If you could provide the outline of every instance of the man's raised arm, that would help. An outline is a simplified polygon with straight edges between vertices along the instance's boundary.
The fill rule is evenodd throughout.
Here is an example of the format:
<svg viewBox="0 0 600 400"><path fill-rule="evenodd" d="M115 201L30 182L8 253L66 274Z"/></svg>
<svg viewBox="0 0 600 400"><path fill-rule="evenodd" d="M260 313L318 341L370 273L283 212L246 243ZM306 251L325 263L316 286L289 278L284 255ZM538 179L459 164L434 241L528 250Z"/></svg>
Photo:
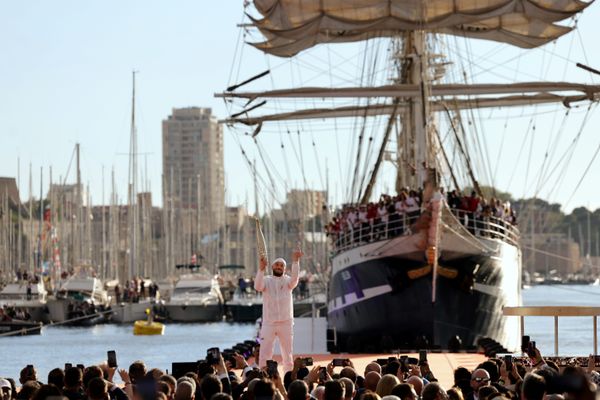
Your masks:
<svg viewBox="0 0 600 400"><path fill-rule="evenodd" d="M267 260L261 257L259 263L259 268L256 274L255 280L254 283L254 289L259 292L260 292L264 291L265 287L264 282L264 274L267 264Z"/></svg>
<svg viewBox="0 0 600 400"><path fill-rule="evenodd" d="M298 249L293 253L293 260L292 265L291 278L288 285L291 290L292 290L298 285L299 277L299 263L300 259L303 255L302 251Z"/></svg>

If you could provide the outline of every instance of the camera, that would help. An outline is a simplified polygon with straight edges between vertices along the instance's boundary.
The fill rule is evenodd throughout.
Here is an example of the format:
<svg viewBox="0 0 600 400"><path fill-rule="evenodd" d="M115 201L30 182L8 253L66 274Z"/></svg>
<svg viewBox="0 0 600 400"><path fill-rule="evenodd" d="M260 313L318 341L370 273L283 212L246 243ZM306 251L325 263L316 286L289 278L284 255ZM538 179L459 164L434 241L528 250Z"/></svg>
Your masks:
<svg viewBox="0 0 600 400"><path fill-rule="evenodd" d="M335 358L331 361L333 362L333 366L336 367L345 366L348 360L348 359Z"/></svg>
<svg viewBox="0 0 600 400"><path fill-rule="evenodd" d="M419 350L419 365L425 364L428 362L427 357L427 350Z"/></svg>
<svg viewBox="0 0 600 400"><path fill-rule="evenodd" d="M521 348L522 353L527 353L529 348L530 338L530 336L526 335L524 335L523 337L522 335Z"/></svg>
<svg viewBox="0 0 600 400"><path fill-rule="evenodd" d="M529 344L527 351L528 356L532 358L536 356L536 342L534 341L530 341Z"/></svg>
<svg viewBox="0 0 600 400"><path fill-rule="evenodd" d="M206 362L211 365L214 365L219 363L220 355L220 351L218 347L213 347L215 348L209 348L207 351Z"/></svg>
<svg viewBox="0 0 600 400"><path fill-rule="evenodd" d="M512 355L505 355L504 359L506 371L509 373L512 371Z"/></svg>
<svg viewBox="0 0 600 400"><path fill-rule="evenodd" d="M109 368L116 368L117 366L116 351L112 350L107 352L107 364Z"/></svg>
<svg viewBox="0 0 600 400"><path fill-rule="evenodd" d="M302 358L302 363L304 367L311 366L313 365L313 359L312 357Z"/></svg>
<svg viewBox="0 0 600 400"><path fill-rule="evenodd" d="M320 367L319 372L319 380L322 381L322 382L327 380L327 371L326 367Z"/></svg>

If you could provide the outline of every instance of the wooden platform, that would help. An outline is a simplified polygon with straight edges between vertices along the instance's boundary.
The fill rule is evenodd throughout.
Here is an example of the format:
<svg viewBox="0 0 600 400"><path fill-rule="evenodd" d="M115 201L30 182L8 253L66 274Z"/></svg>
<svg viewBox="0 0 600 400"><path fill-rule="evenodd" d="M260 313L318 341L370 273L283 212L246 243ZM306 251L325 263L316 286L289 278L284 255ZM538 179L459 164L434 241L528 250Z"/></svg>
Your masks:
<svg viewBox="0 0 600 400"><path fill-rule="evenodd" d="M472 370L479 364L487 359L483 354L467 353L428 353L428 360L432 371L443 387L447 390L453 385L453 371L458 367L463 367ZM312 357L314 361L314 365L325 366L328 362L334 358L347 358L351 359L359 375L364 375L364 371L367 364L379 358L386 358L390 356L398 356L395 354L311 354L309 355L295 354L294 357ZM418 358L418 354L414 353L401 353L413 357ZM282 365L280 356L273 357ZM336 368L337 373L342 368Z"/></svg>

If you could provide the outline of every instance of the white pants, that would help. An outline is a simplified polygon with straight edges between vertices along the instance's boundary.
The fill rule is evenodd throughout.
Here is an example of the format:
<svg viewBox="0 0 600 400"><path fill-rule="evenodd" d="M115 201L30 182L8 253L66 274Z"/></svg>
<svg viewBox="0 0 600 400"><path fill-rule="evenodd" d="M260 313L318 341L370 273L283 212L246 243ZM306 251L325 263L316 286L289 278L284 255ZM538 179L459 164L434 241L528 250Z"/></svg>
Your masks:
<svg viewBox="0 0 600 400"><path fill-rule="evenodd" d="M259 365L261 368L265 366L267 360L272 360L276 336L278 338L282 357L284 373L293 369L293 320L270 323L263 323L261 330L260 339L261 337L260 350Z"/></svg>

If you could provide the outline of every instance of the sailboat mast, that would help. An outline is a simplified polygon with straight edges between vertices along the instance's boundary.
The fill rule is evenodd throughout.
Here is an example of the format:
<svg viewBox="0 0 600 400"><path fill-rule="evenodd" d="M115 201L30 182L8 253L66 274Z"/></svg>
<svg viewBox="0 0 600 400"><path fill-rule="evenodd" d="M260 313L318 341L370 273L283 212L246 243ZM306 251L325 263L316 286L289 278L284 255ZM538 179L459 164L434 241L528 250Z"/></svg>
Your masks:
<svg viewBox="0 0 600 400"><path fill-rule="evenodd" d="M137 143L135 121L135 76L137 71L133 70L132 73L133 86L132 91L132 106L131 121L130 142L129 165L129 202L128 206L129 222L129 241L129 257L128 280L132 279L137 274L137 225L138 221L137 208L137 181Z"/></svg>
<svg viewBox="0 0 600 400"><path fill-rule="evenodd" d="M76 209L76 215L75 228L77 232L75 236L75 250L73 260L75 264L80 264L83 251L82 252L83 239L82 241L83 236L82 227L83 229L82 220L82 203L81 182L80 159L80 144L76 142L76 175L77 173L76 180L77 178L76 187L76 199L75 203Z"/></svg>
<svg viewBox="0 0 600 400"><path fill-rule="evenodd" d="M39 214L39 228L38 235L39 239L38 244L38 254L37 267L40 274L42 270L43 250L42 236L43 228L43 216L44 212L43 199L43 167L40 167L40 198L39 205L40 209Z"/></svg>

